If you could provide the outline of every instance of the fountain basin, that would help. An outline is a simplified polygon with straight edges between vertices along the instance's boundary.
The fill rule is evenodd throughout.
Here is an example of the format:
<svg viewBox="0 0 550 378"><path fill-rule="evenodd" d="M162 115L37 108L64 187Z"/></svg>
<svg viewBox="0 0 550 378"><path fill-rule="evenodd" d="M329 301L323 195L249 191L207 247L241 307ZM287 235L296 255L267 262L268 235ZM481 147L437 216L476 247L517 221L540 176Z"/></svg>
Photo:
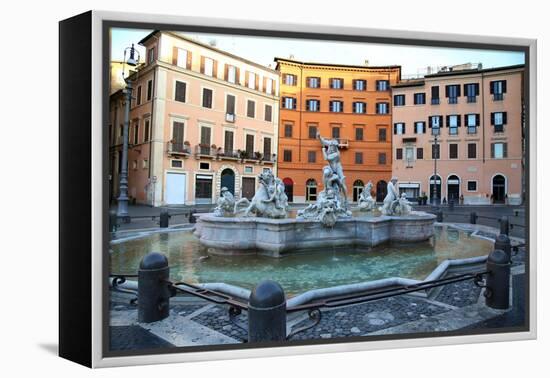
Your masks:
<svg viewBox="0 0 550 378"><path fill-rule="evenodd" d="M195 231L195 235L199 238L200 244L208 248L210 254L259 254L277 257L293 252L323 248L338 247L371 247L390 242L407 243L424 241L430 239L434 234L435 215L423 212L413 212L406 216L353 217L345 218L340 218L333 228L328 228L314 220L289 218L283 219L275 219L252 217L217 217L210 213L204 214L197 214L197 223Z"/></svg>

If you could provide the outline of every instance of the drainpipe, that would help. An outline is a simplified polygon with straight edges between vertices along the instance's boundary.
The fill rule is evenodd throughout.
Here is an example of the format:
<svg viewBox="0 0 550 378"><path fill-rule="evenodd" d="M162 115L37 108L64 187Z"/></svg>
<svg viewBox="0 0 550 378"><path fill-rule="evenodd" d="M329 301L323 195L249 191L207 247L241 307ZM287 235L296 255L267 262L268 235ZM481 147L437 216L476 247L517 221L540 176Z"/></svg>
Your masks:
<svg viewBox="0 0 550 378"><path fill-rule="evenodd" d="M303 65L300 65L300 94L299 99L300 97L299 117L299 129L298 127L299 133L299 155L298 153L299 162L301 162L301 150L302 140L301 136L302 124L302 98L303 94L302 92L303 88L302 84L303 78Z"/></svg>
<svg viewBox="0 0 550 378"><path fill-rule="evenodd" d="M483 156L482 162L485 163L485 117L484 119L485 114L485 110L484 91L484 75L482 71L481 76L481 80L482 78L481 85L481 89L482 97L481 95L482 107L482 113L480 118L482 123L483 123L482 132L482 158Z"/></svg>

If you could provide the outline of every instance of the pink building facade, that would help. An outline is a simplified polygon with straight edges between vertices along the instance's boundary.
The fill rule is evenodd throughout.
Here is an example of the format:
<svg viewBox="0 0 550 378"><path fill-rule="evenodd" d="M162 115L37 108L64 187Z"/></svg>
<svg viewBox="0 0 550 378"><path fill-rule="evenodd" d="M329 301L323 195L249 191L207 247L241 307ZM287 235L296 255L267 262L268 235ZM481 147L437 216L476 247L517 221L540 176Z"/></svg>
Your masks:
<svg viewBox="0 0 550 378"><path fill-rule="evenodd" d="M427 75L421 80L406 81L393 86L393 121L392 144L393 154L392 173L399 179L399 190L414 200L425 193L431 200L435 191L437 199L466 204L485 204L498 203L521 204L523 200L523 73L523 65L499 68L453 71Z"/></svg>
<svg viewBox="0 0 550 378"><path fill-rule="evenodd" d="M221 187L225 186L238 198L253 196L257 185L257 175L266 169L275 169L277 145L279 76L276 71L174 33L155 31L139 42L146 48L145 63L133 77L134 84L129 135L129 195L133 202L156 206L213 203L217 200ZM122 118L119 96L115 93L111 97L111 136L112 198L117 197Z"/></svg>

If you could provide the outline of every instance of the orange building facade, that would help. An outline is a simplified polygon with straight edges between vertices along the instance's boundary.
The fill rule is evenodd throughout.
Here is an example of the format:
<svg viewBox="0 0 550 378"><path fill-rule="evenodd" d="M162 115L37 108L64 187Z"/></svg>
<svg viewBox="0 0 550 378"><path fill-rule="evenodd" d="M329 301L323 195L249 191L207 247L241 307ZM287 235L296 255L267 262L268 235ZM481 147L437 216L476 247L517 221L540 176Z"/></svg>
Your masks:
<svg viewBox="0 0 550 378"><path fill-rule="evenodd" d="M278 176L283 179L290 202L299 203L315 201L318 193L322 190L322 169L327 163L323 158L321 145L316 136L318 132L324 138L338 139L348 192L349 201L356 202L365 184L372 181L378 200L382 200L386 192L386 185L392 174L392 161L391 128L392 121L391 86L400 80L401 66L372 67L299 62L291 59L276 58L276 68L280 73L280 104L278 162Z"/></svg>

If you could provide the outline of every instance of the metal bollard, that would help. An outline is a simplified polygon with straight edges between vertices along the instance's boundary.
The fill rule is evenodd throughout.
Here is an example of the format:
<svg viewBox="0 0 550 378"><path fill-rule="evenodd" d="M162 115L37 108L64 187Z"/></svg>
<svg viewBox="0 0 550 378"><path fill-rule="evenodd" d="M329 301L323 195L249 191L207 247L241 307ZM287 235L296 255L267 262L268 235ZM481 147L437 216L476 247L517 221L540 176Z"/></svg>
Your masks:
<svg viewBox="0 0 550 378"><path fill-rule="evenodd" d="M494 250L489 256L487 262L487 269L489 272L487 276L485 296L487 306L496 309L505 309L509 308L510 295L510 271L511 265L505 252L501 250Z"/></svg>
<svg viewBox="0 0 550 378"><path fill-rule="evenodd" d="M196 217L194 215L195 210L193 209L191 209L189 215L189 223L196 223Z"/></svg>
<svg viewBox="0 0 550 378"><path fill-rule="evenodd" d="M169 275L168 259L163 254L156 252L152 252L143 257L141 261L138 273L138 322L148 323L158 321L168 317L169 313L169 305L170 291L167 282Z"/></svg>
<svg viewBox="0 0 550 378"><path fill-rule="evenodd" d="M494 250L501 250L505 252L508 258L509 263L511 260L511 242L509 238L506 234L501 233L501 234L496 237L494 245Z"/></svg>
<svg viewBox="0 0 550 378"><path fill-rule="evenodd" d="M167 209L161 211L159 219L159 224L161 228L168 228L169 224L169 220L170 216Z"/></svg>
<svg viewBox="0 0 550 378"><path fill-rule="evenodd" d="M502 234L509 235L509 229L510 229L509 225L509 221L507 216L504 216L499 219L500 224L500 233Z"/></svg>
<svg viewBox="0 0 550 378"><path fill-rule="evenodd" d="M248 342L254 342L282 341L286 340L286 301L284 291L277 282L267 280L259 283L255 288L249 297L248 312Z"/></svg>
<svg viewBox="0 0 550 378"><path fill-rule="evenodd" d="M436 218L437 216L436 221L439 222L443 222L443 211L439 208L440 209L436 210Z"/></svg>
<svg viewBox="0 0 550 378"><path fill-rule="evenodd" d="M118 219L117 212L114 210L113 210L109 212L109 232L116 232L118 228Z"/></svg>
<svg viewBox="0 0 550 378"><path fill-rule="evenodd" d="M472 224L476 224L477 220L477 216L476 212L471 212L470 215L470 223Z"/></svg>

